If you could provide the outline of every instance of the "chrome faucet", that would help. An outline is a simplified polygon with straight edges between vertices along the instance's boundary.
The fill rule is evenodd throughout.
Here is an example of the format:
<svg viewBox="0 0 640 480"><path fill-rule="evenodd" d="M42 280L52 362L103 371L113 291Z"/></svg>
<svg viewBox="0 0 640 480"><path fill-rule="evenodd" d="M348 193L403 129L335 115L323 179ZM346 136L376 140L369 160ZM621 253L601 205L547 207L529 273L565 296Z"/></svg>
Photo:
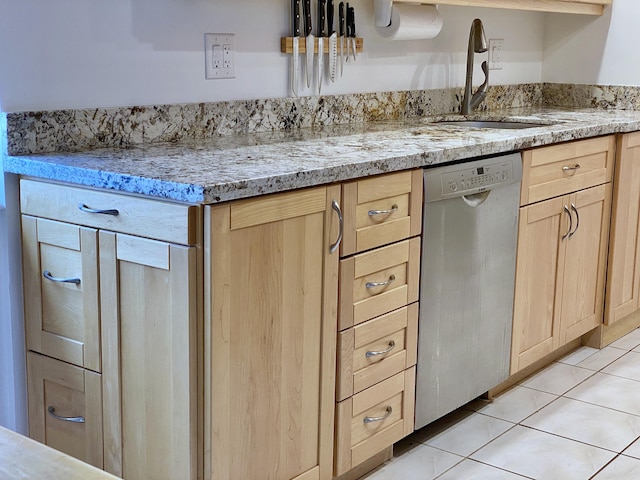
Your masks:
<svg viewBox="0 0 640 480"><path fill-rule="evenodd" d="M487 43L482 23L480 19L474 19L471 26L469 38L467 60L465 89L460 113L464 115L469 115L484 99L487 92L489 76L487 61L482 62L481 67L485 75L484 83L479 87L475 94L472 95L472 82L474 63L474 53L483 53L487 51Z"/></svg>

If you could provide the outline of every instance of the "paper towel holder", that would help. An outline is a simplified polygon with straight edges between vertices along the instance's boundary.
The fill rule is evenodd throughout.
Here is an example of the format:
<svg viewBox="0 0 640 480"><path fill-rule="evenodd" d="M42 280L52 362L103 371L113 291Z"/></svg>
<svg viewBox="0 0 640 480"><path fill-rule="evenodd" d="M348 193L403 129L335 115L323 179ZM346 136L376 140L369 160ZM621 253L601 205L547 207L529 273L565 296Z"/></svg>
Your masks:
<svg viewBox="0 0 640 480"><path fill-rule="evenodd" d="M380 27L385 28L391 25L392 10L393 4L393 0L374 0L374 25ZM420 1L416 1L417 5L422 3Z"/></svg>

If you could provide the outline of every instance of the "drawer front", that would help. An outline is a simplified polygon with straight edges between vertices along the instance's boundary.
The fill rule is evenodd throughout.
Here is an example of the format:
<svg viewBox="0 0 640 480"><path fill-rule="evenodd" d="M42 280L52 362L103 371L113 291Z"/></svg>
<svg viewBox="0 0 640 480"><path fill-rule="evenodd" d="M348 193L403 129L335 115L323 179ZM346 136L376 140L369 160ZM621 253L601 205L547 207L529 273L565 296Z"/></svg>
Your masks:
<svg viewBox="0 0 640 480"><path fill-rule="evenodd" d="M29 436L47 445L95 466L99 468L103 467L102 405L101 394L101 375L33 352L28 352L27 357L29 426Z"/></svg>
<svg viewBox="0 0 640 480"><path fill-rule="evenodd" d="M599 137L529 150L523 152L523 176L521 194L521 206L608 182L612 180L613 166L615 154L615 135L604 137Z"/></svg>
<svg viewBox="0 0 640 480"><path fill-rule="evenodd" d="M343 330L417 301L419 292L420 238L414 238L341 260L340 265L340 312L339 327Z"/></svg>
<svg viewBox="0 0 640 480"><path fill-rule="evenodd" d="M412 367L376 385L337 404L336 417L336 456L335 475L341 475L413 432L415 398L415 367Z"/></svg>
<svg viewBox="0 0 640 480"><path fill-rule="evenodd" d="M341 247L341 256L347 256L357 252L365 251L419 234L421 230L422 192L422 170L413 170L378 176L344 184L343 189L344 235Z"/></svg>
<svg viewBox="0 0 640 480"><path fill-rule="evenodd" d="M26 341L28 349L95 371L101 371L100 358L100 339L97 242L97 230L24 215L22 219L24 281Z"/></svg>
<svg viewBox="0 0 640 480"><path fill-rule="evenodd" d="M140 236L181 244L194 244L197 240L197 220L199 207L158 201L115 193L92 190L31 180L22 179L20 183L20 192L21 212L25 214ZM93 213L87 210L99 210L107 213ZM79 206L84 206L82 211Z"/></svg>
<svg viewBox="0 0 640 480"><path fill-rule="evenodd" d="M339 333L337 399L340 401L402 371L416 364L417 352L418 303L412 304Z"/></svg>

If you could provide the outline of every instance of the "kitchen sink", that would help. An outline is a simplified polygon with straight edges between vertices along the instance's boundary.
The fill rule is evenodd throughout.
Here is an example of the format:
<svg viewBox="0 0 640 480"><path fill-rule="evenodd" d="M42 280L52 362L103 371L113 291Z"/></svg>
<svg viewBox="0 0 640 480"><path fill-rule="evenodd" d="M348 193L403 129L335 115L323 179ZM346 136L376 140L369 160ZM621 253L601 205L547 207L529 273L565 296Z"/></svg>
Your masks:
<svg viewBox="0 0 640 480"><path fill-rule="evenodd" d="M441 121L429 122L434 125L447 125L470 128L501 129L523 129L547 126L549 124L541 123L521 122L511 121L477 120L450 120L446 121Z"/></svg>

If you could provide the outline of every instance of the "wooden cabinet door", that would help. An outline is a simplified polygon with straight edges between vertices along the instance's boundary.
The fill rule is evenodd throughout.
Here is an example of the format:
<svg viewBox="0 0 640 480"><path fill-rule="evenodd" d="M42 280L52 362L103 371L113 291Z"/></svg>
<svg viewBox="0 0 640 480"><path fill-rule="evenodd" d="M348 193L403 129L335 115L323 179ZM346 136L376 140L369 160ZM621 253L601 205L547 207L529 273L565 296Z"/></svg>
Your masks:
<svg viewBox="0 0 640 480"><path fill-rule="evenodd" d="M571 234L565 240L567 253L565 259L561 305L561 319L560 346L579 337L602 323L606 261L608 243L610 208L610 183L577 192L569 197L569 206L573 216L573 228Z"/></svg>
<svg viewBox="0 0 640 480"><path fill-rule="evenodd" d="M520 208L518 247L517 251L511 369L512 374L550 353L558 347L560 323L559 318L559 309L555 299L563 285L557 281L562 277L566 244L560 240L568 230L569 222L563 208L567 197L560 197Z"/></svg>
<svg viewBox="0 0 640 480"><path fill-rule="evenodd" d="M28 349L83 367L101 372L98 297L97 230L24 215L22 219L23 257L26 340Z"/></svg>
<svg viewBox="0 0 640 480"><path fill-rule="evenodd" d="M613 202L605 308L605 324L610 325L636 311L640 306L640 132L622 135L619 141L613 191Z"/></svg>
<svg viewBox="0 0 640 480"><path fill-rule="evenodd" d="M205 276L205 477L220 480L251 479L277 480L302 479L330 479L332 475L337 310L338 252L330 253L330 245L338 237L337 217L332 211L332 200L339 200L340 186L308 189L207 207L205 217Z"/></svg>
<svg viewBox="0 0 640 480"><path fill-rule="evenodd" d="M103 343L105 470L128 479L192 479L197 477L197 407L197 326L196 247L184 247L138 237L101 231L99 235L102 325Z"/></svg>
<svg viewBox="0 0 640 480"><path fill-rule="evenodd" d="M29 437L99 468L103 468L103 441L101 387L101 375L73 365L32 352L27 352L29 430Z"/></svg>

